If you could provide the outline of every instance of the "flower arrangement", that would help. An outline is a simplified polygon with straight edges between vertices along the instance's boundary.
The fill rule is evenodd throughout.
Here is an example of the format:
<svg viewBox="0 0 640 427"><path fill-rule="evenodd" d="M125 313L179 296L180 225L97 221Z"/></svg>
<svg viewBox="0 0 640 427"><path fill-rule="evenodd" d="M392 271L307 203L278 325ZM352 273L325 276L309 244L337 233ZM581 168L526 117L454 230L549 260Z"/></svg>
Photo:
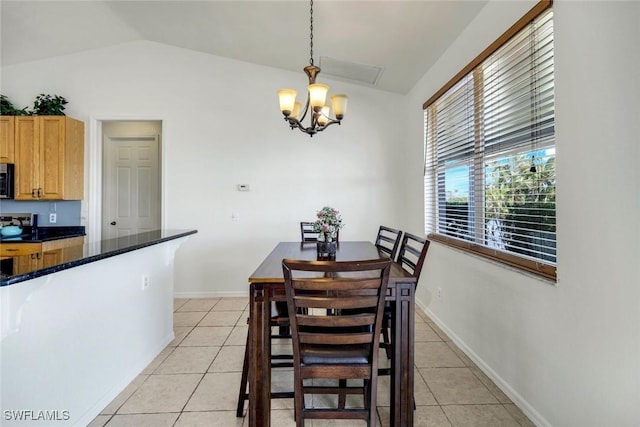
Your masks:
<svg viewBox="0 0 640 427"><path fill-rule="evenodd" d="M313 225L313 231L319 233L318 241L332 242L335 239L337 231L343 227L342 219L339 211L328 206L324 206L321 210L317 212L317 218Z"/></svg>

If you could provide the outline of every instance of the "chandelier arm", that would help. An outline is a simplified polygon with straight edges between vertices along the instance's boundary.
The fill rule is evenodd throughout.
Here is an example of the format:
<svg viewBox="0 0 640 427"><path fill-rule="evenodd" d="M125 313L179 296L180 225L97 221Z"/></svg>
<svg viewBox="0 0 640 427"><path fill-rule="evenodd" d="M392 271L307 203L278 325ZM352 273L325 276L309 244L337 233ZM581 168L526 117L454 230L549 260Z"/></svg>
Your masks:
<svg viewBox="0 0 640 427"><path fill-rule="evenodd" d="M305 127L302 123L302 122L297 119L291 118L285 118L285 121L287 121L291 129L298 129L303 132L308 134L315 133L316 131L316 127Z"/></svg>
<svg viewBox="0 0 640 427"><path fill-rule="evenodd" d="M307 98L306 103L304 108L304 112L302 116L299 120L299 122L303 122L307 115L307 114L309 111L310 101L310 97L308 92L307 94Z"/></svg>
<svg viewBox="0 0 640 427"><path fill-rule="evenodd" d="M317 133L318 132L322 131L331 125L336 124L340 125L342 121L338 120L331 120L325 124L321 126L316 128Z"/></svg>
<svg viewBox="0 0 640 427"><path fill-rule="evenodd" d="M311 136L326 129L328 127L334 124L341 124L341 120L332 120L323 125L319 126L315 123L311 127L306 127L299 121L295 119L286 119L288 122L291 129L297 129L304 133L305 133Z"/></svg>

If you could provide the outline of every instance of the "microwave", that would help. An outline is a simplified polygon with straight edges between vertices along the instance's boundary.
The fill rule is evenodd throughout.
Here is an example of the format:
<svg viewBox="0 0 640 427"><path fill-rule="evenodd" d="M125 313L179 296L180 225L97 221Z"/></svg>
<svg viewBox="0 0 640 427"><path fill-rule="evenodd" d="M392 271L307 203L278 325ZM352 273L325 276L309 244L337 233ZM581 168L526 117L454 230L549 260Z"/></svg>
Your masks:
<svg viewBox="0 0 640 427"><path fill-rule="evenodd" d="M14 164L9 164L4 163L0 165L0 199L13 199L14 195Z"/></svg>

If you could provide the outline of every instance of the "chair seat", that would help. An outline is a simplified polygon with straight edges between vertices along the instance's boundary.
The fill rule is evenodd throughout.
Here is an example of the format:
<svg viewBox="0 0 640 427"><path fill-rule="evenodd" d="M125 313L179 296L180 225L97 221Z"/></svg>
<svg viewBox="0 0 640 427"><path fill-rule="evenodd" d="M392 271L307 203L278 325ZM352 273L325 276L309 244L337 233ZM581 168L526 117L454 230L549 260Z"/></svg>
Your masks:
<svg viewBox="0 0 640 427"><path fill-rule="evenodd" d="M303 364L308 365L351 364L366 364L370 363L368 358L370 353L370 345L365 344L361 345L345 345L336 350L334 346L312 345L304 345L301 349L301 356Z"/></svg>

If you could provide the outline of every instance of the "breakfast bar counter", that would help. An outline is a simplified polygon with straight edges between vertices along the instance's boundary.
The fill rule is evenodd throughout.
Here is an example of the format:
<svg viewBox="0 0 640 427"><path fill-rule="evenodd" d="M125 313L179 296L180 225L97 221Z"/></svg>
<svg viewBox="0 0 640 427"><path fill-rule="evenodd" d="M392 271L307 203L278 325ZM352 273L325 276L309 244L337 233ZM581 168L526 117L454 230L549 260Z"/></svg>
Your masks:
<svg viewBox="0 0 640 427"><path fill-rule="evenodd" d="M25 271L15 275L10 271L0 271L0 286L6 286L16 284L21 282L67 269L90 263L164 242L176 239L197 233L197 230L155 230L147 232L113 239L102 240L90 243L84 243L81 248L69 248L68 251L71 255L58 264L42 268L35 267L29 271ZM0 244L27 244L27 243L48 241L52 239L60 239L60 236L46 234L41 236L35 234L27 239L23 238L18 239L1 239ZM80 227L83 231L75 234L68 234L63 237L80 236L84 234L84 227Z"/></svg>
<svg viewBox="0 0 640 427"><path fill-rule="evenodd" d="M74 257L56 265L2 278L0 289L0 411L3 415L2 426L87 426L174 338L173 321L174 264L177 251L197 230L158 230L125 237L78 245Z"/></svg>

